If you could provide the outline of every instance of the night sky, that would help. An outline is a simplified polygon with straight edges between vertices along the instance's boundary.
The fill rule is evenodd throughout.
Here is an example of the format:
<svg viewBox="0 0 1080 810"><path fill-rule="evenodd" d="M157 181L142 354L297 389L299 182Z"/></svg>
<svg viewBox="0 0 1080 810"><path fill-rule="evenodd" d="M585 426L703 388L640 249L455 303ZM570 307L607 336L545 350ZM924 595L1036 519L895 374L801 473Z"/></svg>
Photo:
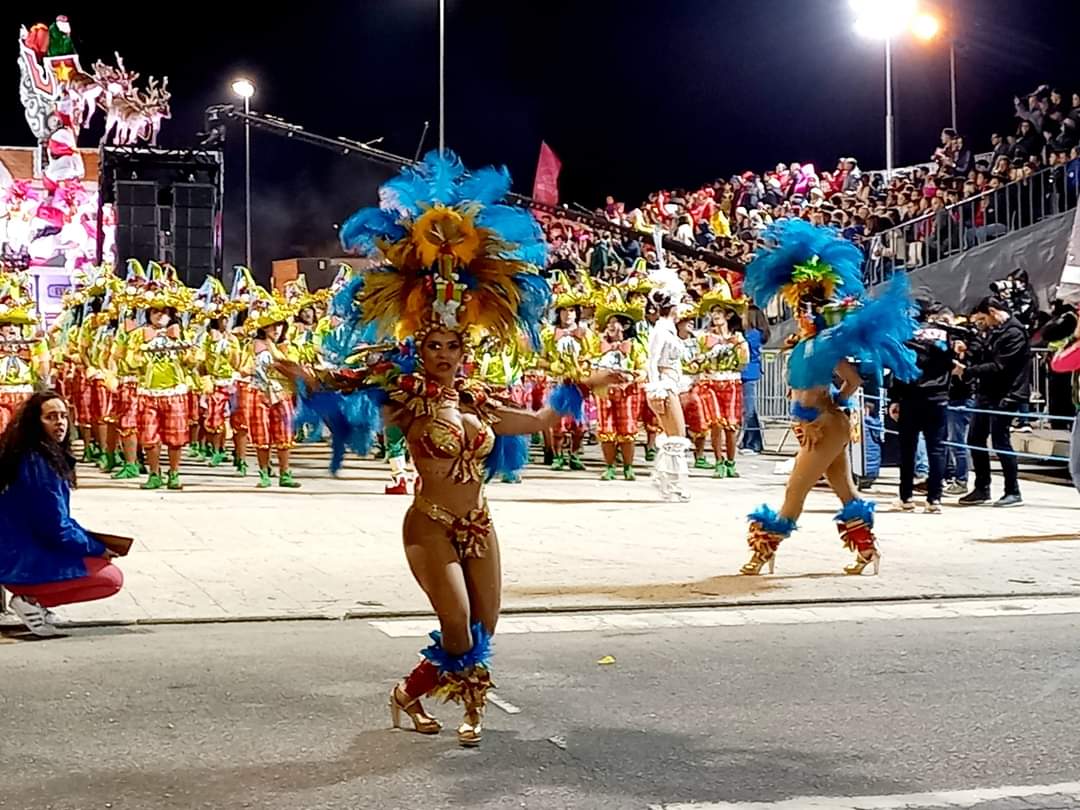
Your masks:
<svg viewBox="0 0 1080 810"><path fill-rule="evenodd" d="M601 0L448 0L447 142L470 164L507 163L520 191L529 193L540 140L546 140L563 160L562 199L596 206L608 192L635 204L651 190L698 184L712 178L800 159L831 168L840 154L855 154L865 169L883 167L884 68L882 44L854 37L848 0L673 0L648 2ZM163 126L163 146L193 146L206 105L231 101L230 79L244 73L259 86L252 107L300 124L310 131L362 140L383 136L382 148L412 156L426 119L432 123L425 148L434 148L437 112L437 1L433 0L310 0L238 13L235 3L2 3L0 28L9 43L0 100L0 144L31 144L18 99L17 26L68 14L84 67L119 50L130 70L170 77L174 118ZM994 127L1012 127L1011 98L1047 81L1069 92L1080 87L1080 2L956 0L960 128L980 150ZM254 133L255 265L265 278L272 258L335 253L333 226L360 205L370 204L384 169L258 132ZM926 160L949 119L947 42L899 42L894 50L898 164ZM232 128L227 151L226 264L243 258L242 129ZM79 143L91 146L100 135L101 120Z"/></svg>

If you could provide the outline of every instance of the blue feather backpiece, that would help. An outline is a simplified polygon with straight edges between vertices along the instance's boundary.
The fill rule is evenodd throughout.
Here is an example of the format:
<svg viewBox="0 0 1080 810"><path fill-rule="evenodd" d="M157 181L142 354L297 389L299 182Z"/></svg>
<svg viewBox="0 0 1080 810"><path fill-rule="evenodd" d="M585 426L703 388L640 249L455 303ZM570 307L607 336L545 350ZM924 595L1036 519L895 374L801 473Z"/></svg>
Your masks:
<svg viewBox="0 0 1080 810"><path fill-rule="evenodd" d="M885 287L881 294L847 316L839 323L796 345L790 356L788 378L791 387L803 390L830 384L836 367L841 361L850 358L857 362L863 376L889 368L896 378L902 381L916 380L920 373L914 351L905 344L913 337L917 325L911 315L911 305L906 275L897 274Z"/></svg>

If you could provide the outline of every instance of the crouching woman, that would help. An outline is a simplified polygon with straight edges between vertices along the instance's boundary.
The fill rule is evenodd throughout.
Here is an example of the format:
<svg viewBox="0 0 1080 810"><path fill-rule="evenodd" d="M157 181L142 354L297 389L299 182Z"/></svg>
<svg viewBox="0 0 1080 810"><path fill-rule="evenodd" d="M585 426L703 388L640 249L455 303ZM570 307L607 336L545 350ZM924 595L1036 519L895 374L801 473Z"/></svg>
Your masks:
<svg viewBox="0 0 1080 810"><path fill-rule="evenodd" d="M44 637L58 634L50 607L111 597L120 590L124 576L111 561L117 554L107 548L100 537L83 529L70 515L70 489L76 485L75 461L70 449L68 409L63 399L55 392L34 393L0 437L0 582L12 595L11 608L34 635Z"/></svg>

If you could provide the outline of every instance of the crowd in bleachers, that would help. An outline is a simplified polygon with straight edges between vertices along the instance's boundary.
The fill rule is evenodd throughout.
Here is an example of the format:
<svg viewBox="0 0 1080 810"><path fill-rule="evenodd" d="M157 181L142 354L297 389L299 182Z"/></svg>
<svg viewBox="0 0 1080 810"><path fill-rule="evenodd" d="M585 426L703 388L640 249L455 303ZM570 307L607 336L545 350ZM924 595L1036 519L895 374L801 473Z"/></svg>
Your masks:
<svg viewBox="0 0 1080 810"><path fill-rule="evenodd" d="M800 217L817 224L831 224L863 249L872 261L886 260L890 267L923 265L957 249L1001 235L1012 225L1030 224L1046 214L1075 205L1080 175L1080 92L1069 95L1045 85L1015 102L1016 128L1012 134L993 133L984 152L976 154L962 134L946 128L928 163L886 173L864 170L855 157L841 157L829 171L808 163L781 163L766 172L750 171L705 183L697 189L666 189L655 192L635 207L609 196L597 215L642 234L633 238L554 216L541 217L551 245L551 267L614 281L656 261L651 235L658 227L666 236L742 263L749 261L765 228L779 217ZM709 288L715 275L704 262L667 254L668 263L679 268L693 295Z"/></svg>

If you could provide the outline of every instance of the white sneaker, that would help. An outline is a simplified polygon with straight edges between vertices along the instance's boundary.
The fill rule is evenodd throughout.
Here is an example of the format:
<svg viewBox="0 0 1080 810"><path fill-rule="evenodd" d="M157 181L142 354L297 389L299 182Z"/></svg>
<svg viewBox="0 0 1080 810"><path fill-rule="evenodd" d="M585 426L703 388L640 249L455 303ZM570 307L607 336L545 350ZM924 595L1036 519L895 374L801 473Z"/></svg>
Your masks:
<svg viewBox="0 0 1080 810"><path fill-rule="evenodd" d="M39 637L52 637L59 633L54 626L46 620L46 610L35 602L21 596L15 595L9 603L12 610L32 634Z"/></svg>
<svg viewBox="0 0 1080 810"><path fill-rule="evenodd" d="M747 456L755 456L759 455L759 452L750 448L743 448L738 451L740 455Z"/></svg>

